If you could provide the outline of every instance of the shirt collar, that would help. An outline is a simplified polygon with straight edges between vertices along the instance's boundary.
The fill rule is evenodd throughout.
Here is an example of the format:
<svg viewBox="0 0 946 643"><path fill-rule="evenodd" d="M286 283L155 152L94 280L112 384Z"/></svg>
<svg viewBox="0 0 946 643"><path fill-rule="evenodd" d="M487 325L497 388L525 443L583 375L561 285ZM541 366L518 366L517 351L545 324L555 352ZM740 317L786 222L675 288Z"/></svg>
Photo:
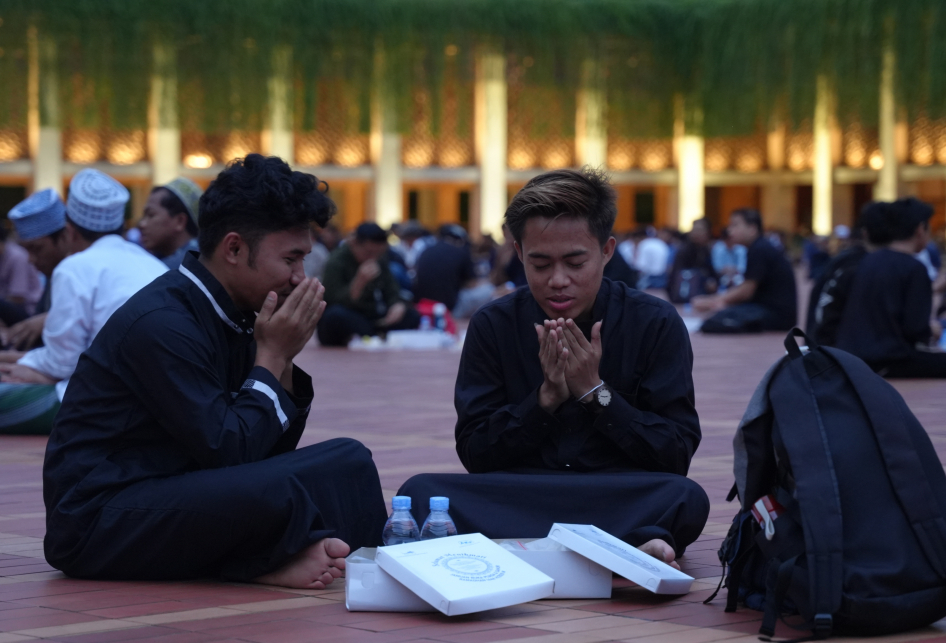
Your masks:
<svg viewBox="0 0 946 643"><path fill-rule="evenodd" d="M216 312L225 325L238 333L252 336L254 323L238 310L223 286L198 259L198 252L187 252L179 268L180 272L194 283L208 299Z"/></svg>

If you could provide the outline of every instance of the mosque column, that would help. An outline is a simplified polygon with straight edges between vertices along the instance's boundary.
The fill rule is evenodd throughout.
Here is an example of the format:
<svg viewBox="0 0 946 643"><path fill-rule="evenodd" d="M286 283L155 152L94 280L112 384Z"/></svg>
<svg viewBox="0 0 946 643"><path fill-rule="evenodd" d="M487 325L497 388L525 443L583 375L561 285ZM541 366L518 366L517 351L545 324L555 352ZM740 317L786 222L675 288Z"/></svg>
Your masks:
<svg viewBox="0 0 946 643"><path fill-rule="evenodd" d="M833 96L828 78L820 74L817 79L817 85L814 121L814 151L812 229L816 235L829 236L833 231L833 173L832 136Z"/></svg>
<svg viewBox="0 0 946 643"><path fill-rule="evenodd" d="M895 62L895 56L892 46L886 45L883 52L881 78L879 97L879 144L882 161L873 195L875 200L884 201L892 201L898 198L898 161L896 136L897 132L897 117L896 113L894 76Z"/></svg>
<svg viewBox="0 0 946 643"><path fill-rule="evenodd" d="M58 78L56 61L57 55L56 42L39 34L34 26L28 31L28 138L33 167L32 191L52 188L58 193L63 194L63 165Z"/></svg>
<svg viewBox="0 0 946 643"><path fill-rule="evenodd" d="M767 135L767 165L770 172L768 180L762 185L761 196L761 213L766 226L782 230L791 231L795 226L795 186L783 183L777 174L785 169L786 127L784 123L779 120L774 121ZM724 213L725 217L730 213Z"/></svg>
<svg viewBox="0 0 946 643"><path fill-rule="evenodd" d="M677 190L677 219L675 223L679 230L686 232L690 231L694 221L704 216L705 207L704 137L692 131L687 132L687 122L691 123L691 129L697 130L702 120L702 109L686 106L683 95L677 95L675 102L674 149L678 175Z"/></svg>
<svg viewBox="0 0 946 643"><path fill-rule="evenodd" d="M268 107L267 120L261 136L262 149L266 154L279 157L291 165L294 161L294 145L292 115L290 96L292 69L292 50L290 46L280 45L275 47L272 53L272 72L268 82Z"/></svg>
<svg viewBox="0 0 946 643"><path fill-rule="evenodd" d="M596 61L586 60L582 67L582 84L577 97L577 103L575 133L576 159L579 166L586 165L595 168L606 168L607 155L606 101L601 67Z"/></svg>
<svg viewBox="0 0 946 643"><path fill-rule="evenodd" d="M374 180L372 206L375 222L385 229L403 220L403 197L401 151L401 137L397 129L397 116L386 70L386 57L383 49L380 45L376 47L374 62L374 77L371 110L371 129L370 142L371 158L374 169Z"/></svg>
<svg viewBox="0 0 946 643"><path fill-rule="evenodd" d="M503 54L492 51L481 51L476 62L475 101L475 132L476 154L480 175L478 195L478 229L473 233L492 234L494 239L502 240L502 222L508 202L507 169L507 121L508 115L506 69L506 62Z"/></svg>
<svg viewBox="0 0 946 643"><path fill-rule="evenodd" d="M153 65L149 103L149 122L148 139L152 169L152 184L157 185L166 184L180 175L181 157L181 137L178 119L176 59L173 45L158 42L153 49Z"/></svg>

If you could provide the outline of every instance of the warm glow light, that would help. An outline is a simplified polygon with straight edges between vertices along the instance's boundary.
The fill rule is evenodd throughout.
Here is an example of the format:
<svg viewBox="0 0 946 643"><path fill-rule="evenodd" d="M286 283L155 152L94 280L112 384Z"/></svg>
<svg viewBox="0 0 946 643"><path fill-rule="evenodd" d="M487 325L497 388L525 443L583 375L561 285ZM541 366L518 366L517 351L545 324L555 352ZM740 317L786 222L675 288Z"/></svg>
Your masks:
<svg viewBox="0 0 946 643"><path fill-rule="evenodd" d="M100 159L101 153L101 141L99 133L95 131L83 131L73 133L65 155L68 160L75 163L92 163Z"/></svg>
<svg viewBox="0 0 946 643"><path fill-rule="evenodd" d="M115 136L109 143L106 155L107 159L112 163L118 165L129 165L145 159L145 142L144 132L133 132L123 133Z"/></svg>
<svg viewBox="0 0 946 643"><path fill-rule="evenodd" d="M870 156L869 163L870 167L875 170L879 170L883 168L884 164L884 159L882 154L880 151L876 151Z"/></svg>
<svg viewBox="0 0 946 643"><path fill-rule="evenodd" d="M335 160L337 164L346 167L353 167L365 164L367 160L367 148L366 143L363 137L352 135L344 138L337 147L335 154Z"/></svg>
<svg viewBox="0 0 946 643"><path fill-rule="evenodd" d="M542 155L542 167L545 169L555 169L570 166L572 160L573 142L568 140L558 140L548 144Z"/></svg>
<svg viewBox="0 0 946 643"><path fill-rule="evenodd" d="M762 169L763 165L763 159L761 151L750 151L741 153L736 162L736 169L741 172L756 172Z"/></svg>
<svg viewBox="0 0 946 643"><path fill-rule="evenodd" d="M535 166L535 155L528 147L522 144L518 144L510 147L508 158L509 167L513 169L528 169Z"/></svg>
<svg viewBox="0 0 946 643"><path fill-rule="evenodd" d="M706 155L706 169L709 171L723 171L729 168L729 160L725 151L721 149L716 149Z"/></svg>
<svg viewBox="0 0 946 643"><path fill-rule="evenodd" d="M451 57L456 56L459 50L457 46L452 44L445 47L445 55Z"/></svg>
<svg viewBox="0 0 946 643"><path fill-rule="evenodd" d="M431 136L418 136L412 138L405 142L403 157L404 164L408 167L417 168L428 167L433 164L435 148L435 142Z"/></svg>
<svg viewBox="0 0 946 643"><path fill-rule="evenodd" d="M185 166L195 169L205 169L210 168L213 164L213 159L209 154L203 153L196 153L185 156L184 161Z"/></svg>
<svg viewBox="0 0 946 643"><path fill-rule="evenodd" d="M324 136L318 133L296 134L295 145L295 150L296 158L300 165L307 166L321 165L328 162L329 154L329 146Z"/></svg>
<svg viewBox="0 0 946 643"><path fill-rule="evenodd" d="M467 143L455 136L446 136L440 141L439 162L442 167L461 167L471 164L472 158L470 147Z"/></svg>
<svg viewBox="0 0 946 643"><path fill-rule="evenodd" d="M630 169L634 163L634 157L630 146L622 146L608 149L608 167L614 170L622 171Z"/></svg>
<svg viewBox="0 0 946 643"><path fill-rule="evenodd" d="M0 161L10 161L18 159L22 156L22 147L20 138L15 132L7 131L0 131Z"/></svg>

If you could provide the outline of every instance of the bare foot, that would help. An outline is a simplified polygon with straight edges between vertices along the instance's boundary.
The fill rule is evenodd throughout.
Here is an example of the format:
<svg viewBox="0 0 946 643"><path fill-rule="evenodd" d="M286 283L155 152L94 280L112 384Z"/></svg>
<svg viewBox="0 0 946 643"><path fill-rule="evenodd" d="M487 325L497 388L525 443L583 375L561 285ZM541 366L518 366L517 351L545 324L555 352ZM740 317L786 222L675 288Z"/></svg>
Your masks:
<svg viewBox="0 0 946 643"><path fill-rule="evenodd" d="M258 583L298 589L324 589L337 578L341 577L345 568L345 559L351 548L341 540L333 538L326 538L313 544L295 556L282 568L253 580Z"/></svg>
<svg viewBox="0 0 946 643"><path fill-rule="evenodd" d="M675 553L672 547L662 539L654 539L637 548L645 553L665 563L680 571L680 566L675 560Z"/></svg>

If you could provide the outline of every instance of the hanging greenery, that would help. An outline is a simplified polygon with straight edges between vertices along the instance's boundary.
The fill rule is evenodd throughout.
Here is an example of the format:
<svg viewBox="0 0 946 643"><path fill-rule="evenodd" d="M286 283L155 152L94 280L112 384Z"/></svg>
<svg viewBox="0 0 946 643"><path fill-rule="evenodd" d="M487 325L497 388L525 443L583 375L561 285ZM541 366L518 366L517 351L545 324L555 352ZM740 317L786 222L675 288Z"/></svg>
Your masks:
<svg viewBox="0 0 946 643"><path fill-rule="evenodd" d="M553 95L570 102L581 83L582 62L592 60L601 66L612 129L624 136L667 136L676 96L682 96L693 125L712 135L740 135L766 127L774 116L792 125L812 116L817 75L826 75L835 92L838 118L875 122L883 47L891 46L895 54L898 98L910 115L946 116L946 8L941 0L515 0L46 0L5 0L0 9L0 127L22 127L25 97L28 29L55 43L61 113L85 127L144 128L156 46L170 46L175 56L180 117L208 132L262 127L276 50L291 49L296 127L312 131L325 81L342 79L356 103L367 105L372 94L384 93L402 130L407 128L418 83L426 84L435 115L440 112L446 75L468 72L446 52L457 51L470 59L481 48L503 51L519 60L532 59L527 85L536 89L521 98L539 112ZM367 129L369 109L360 109L360 129Z"/></svg>

